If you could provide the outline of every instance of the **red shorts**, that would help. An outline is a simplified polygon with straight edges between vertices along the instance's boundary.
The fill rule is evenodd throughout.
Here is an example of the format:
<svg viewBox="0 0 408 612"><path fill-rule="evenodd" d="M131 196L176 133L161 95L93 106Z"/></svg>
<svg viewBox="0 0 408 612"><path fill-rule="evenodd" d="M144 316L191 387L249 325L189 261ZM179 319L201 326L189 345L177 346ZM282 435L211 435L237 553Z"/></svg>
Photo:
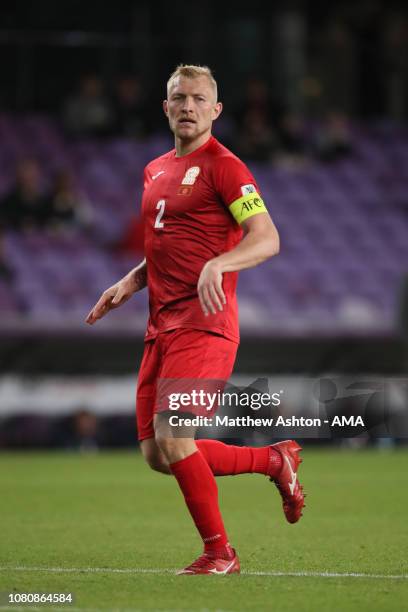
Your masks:
<svg viewBox="0 0 408 612"><path fill-rule="evenodd" d="M160 333L154 340L146 342L138 377L136 404L136 411L138 434L140 440L154 437L153 418L157 410L157 379L216 379L224 381L228 380L233 370L238 344L222 336L210 332L192 329L180 328L167 332Z"/></svg>

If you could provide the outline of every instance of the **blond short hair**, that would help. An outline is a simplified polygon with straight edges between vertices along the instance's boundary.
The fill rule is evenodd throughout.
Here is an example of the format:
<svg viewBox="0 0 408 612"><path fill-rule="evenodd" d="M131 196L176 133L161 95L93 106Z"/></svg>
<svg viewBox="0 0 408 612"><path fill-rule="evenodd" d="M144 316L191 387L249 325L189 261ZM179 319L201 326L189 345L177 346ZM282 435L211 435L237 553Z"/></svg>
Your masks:
<svg viewBox="0 0 408 612"><path fill-rule="evenodd" d="M213 89L215 96L216 102L218 98L218 92L217 83L214 77L210 68L206 66L192 65L180 64L176 69L171 75L167 83L167 93L169 93L171 85L174 79L181 76L192 79L204 76L208 79Z"/></svg>

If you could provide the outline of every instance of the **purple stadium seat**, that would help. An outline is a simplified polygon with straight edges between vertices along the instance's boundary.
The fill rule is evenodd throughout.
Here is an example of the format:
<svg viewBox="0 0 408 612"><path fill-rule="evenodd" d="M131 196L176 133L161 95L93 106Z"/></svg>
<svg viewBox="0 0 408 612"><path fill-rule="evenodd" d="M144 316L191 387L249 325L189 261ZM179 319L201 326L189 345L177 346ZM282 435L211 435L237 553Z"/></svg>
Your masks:
<svg viewBox="0 0 408 612"><path fill-rule="evenodd" d="M393 324L398 286L408 266L408 131L391 123L368 127L354 126L355 156L330 165L316 164L296 171L253 163L253 170L281 235L281 253L278 258L240 275L241 321L244 329L277 329L287 326L298 329L334 329L352 327L359 321L373 329L390 329ZM12 288L0 281L0 312L2 316L24 311L28 317L43 321L81 321L102 290L120 278L138 260L138 256L118 257L110 247L122 236L131 216L140 209L142 167L150 160L172 146L169 136L157 135L142 143L121 139L101 144L92 140L68 142L56 122L44 116L15 117L0 113L0 196L7 191L13 179L15 161L31 153L44 163L47 181L58 168L66 168L73 172L79 187L89 199L95 213L95 228L92 236L77 234L54 235L38 232L22 235L7 233L4 238L4 248L15 278ZM147 293L143 293L115 313L114 321L142 319L147 315Z"/></svg>

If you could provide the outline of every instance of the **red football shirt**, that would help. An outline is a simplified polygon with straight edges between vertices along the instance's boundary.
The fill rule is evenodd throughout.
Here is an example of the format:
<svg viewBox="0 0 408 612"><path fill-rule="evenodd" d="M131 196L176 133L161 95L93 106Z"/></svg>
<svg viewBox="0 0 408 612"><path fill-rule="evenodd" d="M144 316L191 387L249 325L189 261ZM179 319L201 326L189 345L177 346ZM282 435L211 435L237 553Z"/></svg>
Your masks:
<svg viewBox="0 0 408 612"><path fill-rule="evenodd" d="M228 209L229 205L246 193L245 188L258 190L252 175L246 165L212 136L205 144L188 155L177 157L174 149L149 163L144 171L144 191L142 201L142 212L144 224L144 250L146 259L150 314L145 339L152 339L160 332L181 328L190 328L209 331L220 334L234 341L239 342L238 310L236 296L237 272L223 273L223 288L227 301L223 311L204 316L198 299L197 284L202 269L207 261L233 248L242 238L242 230Z"/></svg>

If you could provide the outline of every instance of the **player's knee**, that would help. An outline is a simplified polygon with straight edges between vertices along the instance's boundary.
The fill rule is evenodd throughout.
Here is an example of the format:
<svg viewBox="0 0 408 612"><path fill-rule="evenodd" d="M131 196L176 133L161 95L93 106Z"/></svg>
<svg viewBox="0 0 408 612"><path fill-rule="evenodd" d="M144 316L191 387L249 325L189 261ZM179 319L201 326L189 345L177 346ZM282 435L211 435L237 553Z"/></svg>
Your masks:
<svg viewBox="0 0 408 612"><path fill-rule="evenodd" d="M142 453L144 458L146 462L152 470L162 473L167 474L171 474L167 461L164 456L160 450L157 446L150 446L142 445Z"/></svg>
<svg viewBox="0 0 408 612"><path fill-rule="evenodd" d="M157 432L155 439L157 445L170 464L183 459L196 450L193 439L171 438L173 437L164 436Z"/></svg>
<svg viewBox="0 0 408 612"><path fill-rule="evenodd" d="M161 451L170 464L184 457L179 453L180 440L166 436L164 436L156 432L156 441L157 445Z"/></svg>
<svg viewBox="0 0 408 612"><path fill-rule="evenodd" d="M156 430L155 433L155 439L157 446L164 455L167 456L168 451L173 449L175 445L176 440Z"/></svg>
<svg viewBox="0 0 408 612"><path fill-rule="evenodd" d="M151 469L160 473L166 474L170 474L171 473L167 462L162 461L161 459L155 456L152 456L145 459Z"/></svg>

